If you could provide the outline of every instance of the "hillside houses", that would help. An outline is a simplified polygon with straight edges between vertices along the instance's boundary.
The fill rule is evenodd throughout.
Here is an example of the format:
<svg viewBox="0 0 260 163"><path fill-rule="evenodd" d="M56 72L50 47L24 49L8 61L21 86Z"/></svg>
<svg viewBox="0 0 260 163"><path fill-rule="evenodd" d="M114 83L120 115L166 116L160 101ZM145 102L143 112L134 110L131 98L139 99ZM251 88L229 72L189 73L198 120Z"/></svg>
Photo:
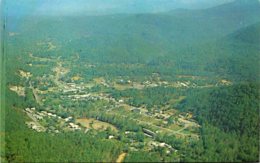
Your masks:
<svg viewBox="0 0 260 163"><path fill-rule="evenodd" d="M63 118L53 113L45 111L37 111L36 108L25 108L25 111L27 114L33 121L29 122L26 122L26 125L30 128L38 132L44 132L48 130L50 132L59 133L60 131L54 126L46 126L46 130L40 123L41 121L45 119L58 120L55 125L59 126L61 124L67 124L67 128L73 131L77 130L81 130L81 127L73 122L73 117L70 116L66 118ZM63 128L63 130L66 129L66 128Z"/></svg>
<svg viewBox="0 0 260 163"><path fill-rule="evenodd" d="M64 119L66 121L64 122L68 122L74 119L70 116Z"/></svg>
<svg viewBox="0 0 260 163"><path fill-rule="evenodd" d="M168 154L172 152L177 152L177 150L175 149L170 145L164 142L151 141L147 144L149 144L149 146L151 146L155 148L159 148L157 147L162 148L166 148L167 149L166 152Z"/></svg>
<svg viewBox="0 0 260 163"><path fill-rule="evenodd" d="M69 124L69 128L71 128L73 130L81 130L80 126L71 122Z"/></svg>
<svg viewBox="0 0 260 163"><path fill-rule="evenodd" d="M38 132L44 132L47 130L45 128L34 122L26 122L26 125L30 128Z"/></svg>

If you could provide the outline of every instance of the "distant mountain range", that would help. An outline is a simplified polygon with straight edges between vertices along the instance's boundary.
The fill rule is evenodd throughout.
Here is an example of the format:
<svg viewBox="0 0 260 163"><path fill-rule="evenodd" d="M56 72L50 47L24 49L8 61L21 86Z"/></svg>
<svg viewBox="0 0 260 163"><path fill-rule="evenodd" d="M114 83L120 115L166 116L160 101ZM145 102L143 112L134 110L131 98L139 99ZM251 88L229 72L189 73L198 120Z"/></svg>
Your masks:
<svg viewBox="0 0 260 163"><path fill-rule="evenodd" d="M181 9L160 13L118 14L98 16L61 16L57 17L39 16L33 16L21 19L15 27L7 29L21 34L16 39L22 38L21 42L25 42L33 44L37 41L47 38L57 45L62 45L62 47L58 52L54 52L50 55L68 55L78 53L83 58L89 61L102 63L103 62L120 63L124 62L137 63L151 63L158 59L165 60L171 60L173 65L178 63L180 68L187 67L191 67L192 71L197 71L198 65L211 67L203 69L231 75L239 74L242 70L235 66L244 65L246 71L251 72L251 68L257 71L257 46L247 45L247 43L256 45L259 41L259 37L260 8L260 4L258 0L251 0L249 1L237 1L206 9L195 10ZM249 78L251 78L257 72L253 72ZM205 63L205 58L207 58L208 63ZM229 63L233 67L228 67ZM248 65L254 65L249 68ZM242 61L246 62L238 63Z"/></svg>
<svg viewBox="0 0 260 163"><path fill-rule="evenodd" d="M230 3L207 9L195 10L180 9L162 13L152 14L122 14L93 17L89 16L76 16L52 18L47 19L53 23L43 24L46 19L42 19L35 17L29 17L27 20L23 19L24 22L20 21L24 26L29 25L26 27L18 29L23 30L27 30L31 33L36 29L35 33L42 30L42 33L48 32L45 34L54 36L64 31L60 31L64 25L67 28L76 29L69 32L66 36L62 35L63 38L66 37L73 39L75 35L81 35L76 32L82 31L84 29L89 35L92 34L92 39L95 39L95 35L106 35L106 37L112 37L121 38L120 35L128 36L130 38L134 37L133 33L144 38L149 36L149 40L153 40L159 42L160 38L167 39L168 42L177 43L185 40L185 42L200 39L210 39L219 38L240 29L260 21L260 3L256 0L252 0L248 1L238 1ZM51 28L52 28L53 33L45 30Z"/></svg>
<svg viewBox="0 0 260 163"><path fill-rule="evenodd" d="M5 4L8 15L14 15L18 16L25 15L54 15L58 16L63 15L103 15L121 13L152 13L165 12L170 10L179 8L190 9L199 9L208 8L219 5L224 3L233 2L234 0L187 0L72 0L27 0L25 1L14 0L10 1L4 1L3 6Z"/></svg>

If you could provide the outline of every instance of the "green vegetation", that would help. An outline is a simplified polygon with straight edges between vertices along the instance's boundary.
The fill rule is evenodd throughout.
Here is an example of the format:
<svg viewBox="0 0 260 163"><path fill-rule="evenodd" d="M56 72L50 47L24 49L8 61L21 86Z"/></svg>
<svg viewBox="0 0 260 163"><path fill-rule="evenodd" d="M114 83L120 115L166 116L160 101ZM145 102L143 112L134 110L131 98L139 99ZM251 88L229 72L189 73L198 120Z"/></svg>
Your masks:
<svg viewBox="0 0 260 163"><path fill-rule="evenodd" d="M125 160L125 162L160 162L160 158L153 153L150 153L150 154L146 152L131 152L133 153L129 153Z"/></svg>
<svg viewBox="0 0 260 163"><path fill-rule="evenodd" d="M195 93L183 101L179 108L193 112L196 116L198 121L202 124L201 133L202 137L201 142L201 149L195 149L194 152L202 151L202 160L205 161L209 160L220 161L225 157L225 160L230 161L257 161L259 154L258 148L259 136L259 84L239 84L233 86L214 89ZM196 160L200 158L192 157Z"/></svg>
<svg viewBox="0 0 260 163"><path fill-rule="evenodd" d="M169 12L153 14L125 14L77 17L33 16L22 17L15 27L7 23L5 31L5 73L1 72L5 80L1 82L1 95L4 94L5 107L1 115L1 121L5 122L4 132L1 129L1 148L5 149L1 154L1 161L8 162L112 162L118 160L126 162L191 162L195 161L208 162L259 162L259 76L259 64L260 4L253 1L241 3L235 2L203 10L176 10Z"/></svg>

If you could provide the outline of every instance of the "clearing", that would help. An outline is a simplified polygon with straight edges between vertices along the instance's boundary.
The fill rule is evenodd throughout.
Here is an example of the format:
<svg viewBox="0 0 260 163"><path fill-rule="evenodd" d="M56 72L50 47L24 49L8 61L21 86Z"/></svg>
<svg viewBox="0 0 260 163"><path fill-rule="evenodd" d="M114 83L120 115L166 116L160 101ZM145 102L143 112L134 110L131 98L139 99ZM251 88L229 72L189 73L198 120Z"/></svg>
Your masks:
<svg viewBox="0 0 260 163"><path fill-rule="evenodd" d="M21 86L9 86L9 88L10 90L15 92L20 96L25 96L25 88Z"/></svg>
<svg viewBox="0 0 260 163"><path fill-rule="evenodd" d="M106 122L104 122L91 118L79 118L81 119L76 119L76 123L80 123L83 126L87 128L92 128L96 130L106 130L107 128L111 128L112 130L117 132L119 130L116 127Z"/></svg>

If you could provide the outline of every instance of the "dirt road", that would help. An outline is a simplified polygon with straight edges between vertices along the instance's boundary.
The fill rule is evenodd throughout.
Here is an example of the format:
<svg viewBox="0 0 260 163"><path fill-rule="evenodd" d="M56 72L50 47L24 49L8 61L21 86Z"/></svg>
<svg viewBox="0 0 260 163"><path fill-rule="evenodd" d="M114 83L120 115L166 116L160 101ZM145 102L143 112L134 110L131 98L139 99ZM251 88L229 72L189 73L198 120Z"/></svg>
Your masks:
<svg viewBox="0 0 260 163"><path fill-rule="evenodd" d="M116 163L120 163L123 162L127 154L128 153L121 153L118 158L117 157Z"/></svg>
<svg viewBox="0 0 260 163"><path fill-rule="evenodd" d="M33 94L35 99L38 104L42 105L40 98L37 93L36 89L33 87L31 81L29 83L29 86L30 84L29 88L32 89Z"/></svg>

